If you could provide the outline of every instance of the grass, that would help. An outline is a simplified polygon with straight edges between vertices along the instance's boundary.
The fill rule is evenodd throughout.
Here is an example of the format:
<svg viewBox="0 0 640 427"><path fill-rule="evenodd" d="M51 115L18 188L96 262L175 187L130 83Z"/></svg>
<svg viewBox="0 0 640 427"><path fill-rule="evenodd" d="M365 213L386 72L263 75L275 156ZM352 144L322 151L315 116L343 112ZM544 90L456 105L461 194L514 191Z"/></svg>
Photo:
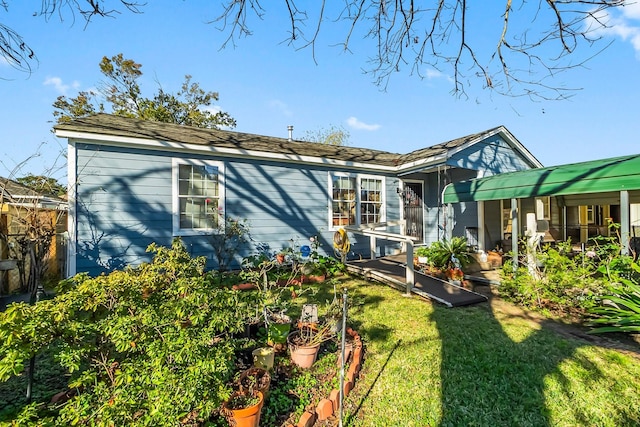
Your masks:
<svg viewBox="0 0 640 427"><path fill-rule="evenodd" d="M618 351L595 346L584 340L567 338L549 328L552 321L534 322L530 318L493 309L488 303L476 306L449 309L417 297L407 298L400 292L386 286L358 280L349 280L339 285L347 288L352 303L348 323L362 335L366 348L364 367L356 388L347 399L345 425L356 427L390 425L417 426L633 426L640 425L640 410L637 403L640 399L640 359Z"/></svg>

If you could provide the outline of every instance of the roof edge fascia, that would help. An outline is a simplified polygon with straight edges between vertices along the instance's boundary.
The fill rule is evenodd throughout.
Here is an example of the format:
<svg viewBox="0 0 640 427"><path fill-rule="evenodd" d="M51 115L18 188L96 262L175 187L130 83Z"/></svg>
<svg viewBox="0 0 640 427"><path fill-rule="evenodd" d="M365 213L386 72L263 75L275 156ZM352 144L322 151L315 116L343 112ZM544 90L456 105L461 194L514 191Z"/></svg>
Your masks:
<svg viewBox="0 0 640 427"><path fill-rule="evenodd" d="M125 137L86 132L56 130L56 136L77 142L98 143L111 146L124 147L173 152L179 150L184 153L199 154L214 154L226 157L242 155L243 158L256 159L264 159L294 163L303 163L327 166L345 166L356 169L393 173L398 171L398 166L388 166L338 160L312 156L301 156L272 153L261 151L214 147L212 146L156 140L157 139Z"/></svg>
<svg viewBox="0 0 640 427"><path fill-rule="evenodd" d="M441 155L433 156L423 159L416 161L406 162L398 166L396 171L397 171L399 175L405 175L420 172L427 168L431 168L440 165L444 165L447 157L445 153Z"/></svg>

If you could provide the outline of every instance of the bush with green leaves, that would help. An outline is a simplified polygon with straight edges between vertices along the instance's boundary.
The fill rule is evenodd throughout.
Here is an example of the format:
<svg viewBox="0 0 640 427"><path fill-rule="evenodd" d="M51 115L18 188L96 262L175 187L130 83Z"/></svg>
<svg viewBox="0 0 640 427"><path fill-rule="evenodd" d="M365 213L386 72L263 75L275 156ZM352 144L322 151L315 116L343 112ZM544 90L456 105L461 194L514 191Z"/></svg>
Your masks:
<svg viewBox="0 0 640 427"><path fill-rule="evenodd" d="M560 242L554 247L547 246L540 252L536 254L537 265L528 266L521 263L515 273L513 269L513 264L511 260L506 261L502 269L502 279L498 290L501 296L510 301L531 309L550 312L558 315L584 317L590 309L598 304L601 296L606 292L608 280L605 275L601 274L601 265L609 261L598 256L594 250L579 254L574 254L571 250L571 242ZM533 273L530 268L536 269Z"/></svg>
<svg viewBox="0 0 640 427"><path fill-rule="evenodd" d="M25 407L16 419L19 425L136 425L141 426L196 425L218 410L223 400L230 395L229 381L234 373L234 354L238 343L231 334L244 331L245 320L259 301L260 293L234 291L218 285L204 270L206 258L191 258L181 241L177 238L170 249L151 244L148 251L155 254L152 262L93 278L82 274L61 283L56 297L33 305L15 304L0 314L0 381L21 374L28 359L47 348L56 350L55 359L69 372L69 387L78 391L77 396L57 407L34 403Z"/></svg>

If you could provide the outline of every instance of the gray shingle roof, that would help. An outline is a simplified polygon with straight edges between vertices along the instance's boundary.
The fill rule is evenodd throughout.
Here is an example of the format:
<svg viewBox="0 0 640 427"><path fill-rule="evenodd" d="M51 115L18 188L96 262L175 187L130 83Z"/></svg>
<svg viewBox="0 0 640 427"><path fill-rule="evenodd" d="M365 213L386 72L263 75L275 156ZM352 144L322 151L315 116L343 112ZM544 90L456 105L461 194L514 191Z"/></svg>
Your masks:
<svg viewBox="0 0 640 427"><path fill-rule="evenodd" d="M98 134L132 138L139 138L178 143L183 143L251 151L298 156L310 156L352 162L358 162L388 166L397 166L410 161L415 161L445 154L449 150L497 129L493 129L404 154L347 146L336 146L232 131L196 128L174 124L135 119L106 114L98 114L54 126L55 130Z"/></svg>
<svg viewBox="0 0 640 427"><path fill-rule="evenodd" d="M4 198L9 199L25 197L34 197L41 196L41 194L32 189L21 184L8 178L0 177L0 191L4 197Z"/></svg>

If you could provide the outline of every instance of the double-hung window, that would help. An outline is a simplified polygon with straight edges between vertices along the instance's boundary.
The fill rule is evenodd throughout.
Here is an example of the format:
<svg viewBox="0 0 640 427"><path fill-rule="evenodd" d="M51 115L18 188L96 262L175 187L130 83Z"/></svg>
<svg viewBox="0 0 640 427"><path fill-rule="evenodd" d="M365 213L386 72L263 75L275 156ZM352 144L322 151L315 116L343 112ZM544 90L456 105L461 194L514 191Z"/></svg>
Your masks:
<svg viewBox="0 0 640 427"><path fill-rule="evenodd" d="M384 221L384 180L380 177L354 175L335 173L330 175L331 208L330 215L330 227L379 223Z"/></svg>
<svg viewBox="0 0 640 427"><path fill-rule="evenodd" d="M369 178L365 177L360 179L360 212L361 224L372 224L381 222L382 212L383 188L382 178Z"/></svg>
<svg viewBox="0 0 640 427"><path fill-rule="evenodd" d="M222 223L224 202L222 179L222 163L216 162L178 159L174 159L173 164L173 227L174 235L208 234L219 230Z"/></svg>

